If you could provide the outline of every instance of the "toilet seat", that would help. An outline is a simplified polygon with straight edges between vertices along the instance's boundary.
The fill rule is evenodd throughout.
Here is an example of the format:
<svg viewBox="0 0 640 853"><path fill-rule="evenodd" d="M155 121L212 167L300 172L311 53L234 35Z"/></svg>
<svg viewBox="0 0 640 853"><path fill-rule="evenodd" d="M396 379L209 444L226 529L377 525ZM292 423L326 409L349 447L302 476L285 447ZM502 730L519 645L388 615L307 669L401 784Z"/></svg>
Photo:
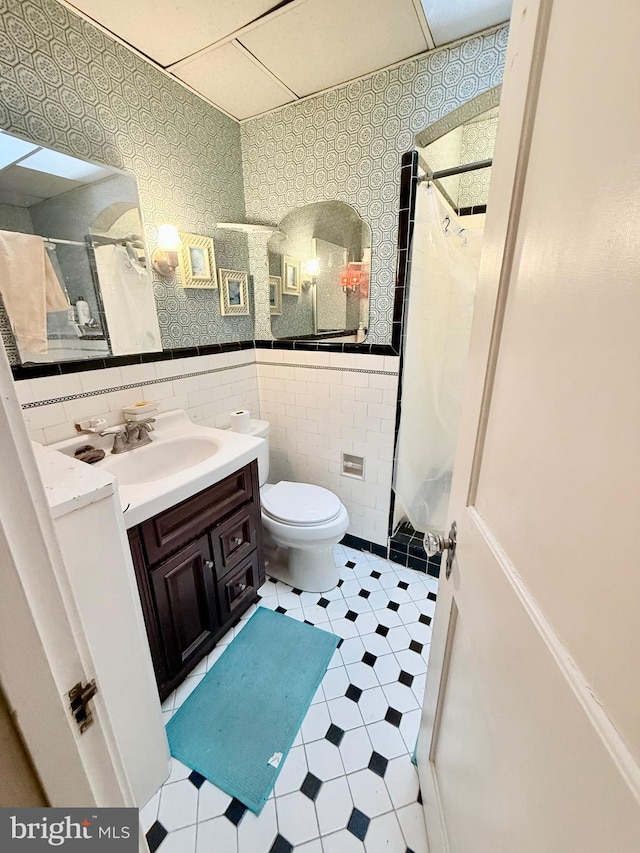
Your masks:
<svg viewBox="0 0 640 853"><path fill-rule="evenodd" d="M338 497L328 489L310 484L281 481L262 494L262 509L267 516L283 524L302 526L310 526L330 522L336 519L341 511L342 505Z"/></svg>

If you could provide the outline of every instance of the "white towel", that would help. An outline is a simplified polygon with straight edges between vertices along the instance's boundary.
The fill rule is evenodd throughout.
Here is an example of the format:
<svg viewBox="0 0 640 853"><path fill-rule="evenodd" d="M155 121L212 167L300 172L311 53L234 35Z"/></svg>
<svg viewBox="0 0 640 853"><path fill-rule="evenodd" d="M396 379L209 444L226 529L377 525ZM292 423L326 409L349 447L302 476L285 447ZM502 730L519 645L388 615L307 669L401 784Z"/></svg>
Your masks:
<svg viewBox="0 0 640 853"><path fill-rule="evenodd" d="M69 303L45 250L43 237L0 230L0 291L19 349L24 352L46 353L48 349L47 340L46 313L68 309Z"/></svg>

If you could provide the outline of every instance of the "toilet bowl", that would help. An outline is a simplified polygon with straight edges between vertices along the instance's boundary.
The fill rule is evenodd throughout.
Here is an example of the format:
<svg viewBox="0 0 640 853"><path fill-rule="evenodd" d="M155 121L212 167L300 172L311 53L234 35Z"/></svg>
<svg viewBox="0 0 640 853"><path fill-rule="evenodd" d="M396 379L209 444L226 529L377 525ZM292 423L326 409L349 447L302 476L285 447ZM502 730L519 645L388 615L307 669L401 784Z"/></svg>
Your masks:
<svg viewBox="0 0 640 853"><path fill-rule="evenodd" d="M348 512L337 496L326 488L310 484L281 481L275 484L267 483L269 468L269 422L252 420L251 433L265 442L258 459L263 528L265 533L267 574L303 591L324 592L336 587L340 575L333 559L333 546L341 541L349 526Z"/></svg>

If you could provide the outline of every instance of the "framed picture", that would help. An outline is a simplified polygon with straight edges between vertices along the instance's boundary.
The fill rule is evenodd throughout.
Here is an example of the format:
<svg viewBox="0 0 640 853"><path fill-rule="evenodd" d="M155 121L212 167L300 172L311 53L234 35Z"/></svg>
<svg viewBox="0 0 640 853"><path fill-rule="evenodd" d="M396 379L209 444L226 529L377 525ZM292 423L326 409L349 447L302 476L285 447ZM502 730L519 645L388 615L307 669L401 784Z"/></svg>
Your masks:
<svg viewBox="0 0 640 853"><path fill-rule="evenodd" d="M219 271L220 277L220 303L222 315L249 315L248 296L248 276L246 272L222 269Z"/></svg>
<svg viewBox="0 0 640 853"><path fill-rule="evenodd" d="M270 315L278 315L282 314L282 280L281 276L269 276L269 299Z"/></svg>
<svg viewBox="0 0 640 853"><path fill-rule="evenodd" d="M284 256L283 261L283 270L282 293L285 294L299 296L301 291L300 270L300 260L288 256Z"/></svg>
<svg viewBox="0 0 640 853"><path fill-rule="evenodd" d="M182 245L179 258L181 283L184 288L217 288L217 283L214 246L212 238L181 232L180 236Z"/></svg>

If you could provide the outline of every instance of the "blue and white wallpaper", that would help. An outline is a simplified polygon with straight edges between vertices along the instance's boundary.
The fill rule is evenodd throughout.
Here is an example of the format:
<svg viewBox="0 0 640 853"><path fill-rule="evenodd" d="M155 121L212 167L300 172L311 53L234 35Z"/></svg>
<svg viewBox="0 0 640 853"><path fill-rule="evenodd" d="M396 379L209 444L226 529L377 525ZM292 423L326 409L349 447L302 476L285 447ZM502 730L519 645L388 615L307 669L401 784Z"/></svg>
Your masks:
<svg viewBox="0 0 640 853"><path fill-rule="evenodd" d="M239 124L54 0L0 0L0 127L61 151L130 171L137 177L147 240L153 249L157 225L169 220L182 231L213 236L218 268L249 269L249 252L246 234L215 229L218 221L247 221L276 224L296 206L326 199L338 199L350 203L372 227L371 323L368 343L390 343L396 256L400 154L413 147L415 133L501 82L508 31L506 26L366 77L336 89ZM220 317L218 290L183 290L174 279L156 279L155 288L163 344L167 349L253 338L252 317ZM6 315L0 312L0 330L15 361ZM258 335L269 336L261 321Z"/></svg>
<svg viewBox="0 0 640 853"><path fill-rule="evenodd" d="M351 204L372 228L372 249L370 330L367 343L390 343L395 276L400 164L400 156L415 145L415 134L477 96L498 86L502 80L509 27L503 26L496 30L373 74L323 94L242 122L242 145L247 219L276 226L291 209L320 200L337 199Z"/></svg>
<svg viewBox="0 0 640 853"><path fill-rule="evenodd" d="M244 221L244 206L239 124L54 0L1 0L0 5L0 127L66 153L130 171L137 177L143 219L150 250L155 247L156 226L166 221L176 224L181 231L214 236L217 265L222 268L248 269L248 249L245 235L214 230L217 221ZM218 290L184 290L175 280L156 278L155 289L163 345L166 349L253 338L253 325L250 317L221 317ZM0 325L11 358L16 359L6 316L2 310Z"/></svg>

